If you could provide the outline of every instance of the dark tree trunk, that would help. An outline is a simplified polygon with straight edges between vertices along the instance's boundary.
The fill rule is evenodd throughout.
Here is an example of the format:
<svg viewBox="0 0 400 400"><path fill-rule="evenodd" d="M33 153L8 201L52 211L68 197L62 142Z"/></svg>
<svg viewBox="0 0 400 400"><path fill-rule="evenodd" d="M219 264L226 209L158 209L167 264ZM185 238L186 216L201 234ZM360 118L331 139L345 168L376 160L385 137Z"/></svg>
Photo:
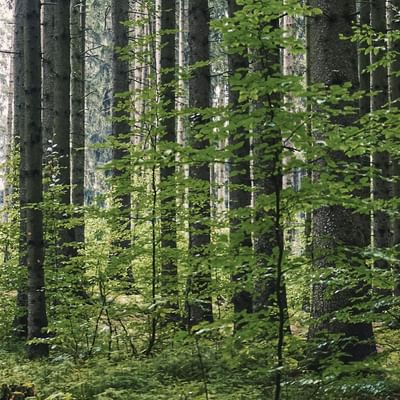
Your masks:
<svg viewBox="0 0 400 400"><path fill-rule="evenodd" d="M26 204L30 205L26 209L26 235L28 278L28 340L44 338L46 334L44 330L47 326L44 271L43 266L43 219L42 212L39 208L42 198L42 149L41 104L41 53L40 30L40 0L25 0L24 50L25 112L25 126L24 135L27 147L24 153L26 170ZM38 358L48 355L48 345L44 343L33 343L28 346L28 354L30 358Z"/></svg>
<svg viewBox="0 0 400 400"><path fill-rule="evenodd" d="M178 276L176 254L177 245L176 228L176 187L175 183L176 129L176 118L174 114L176 102L175 95L176 86L175 69L176 33L176 0L161 0L161 57L160 61L161 71L161 81L162 99L165 103L164 111L168 114L164 122L164 133L161 139L161 145L164 151L169 150L170 157L165 161L166 165L162 166L160 173L161 205L161 240L162 254L161 277L161 291L167 305L167 320L177 321L179 317L178 312ZM166 30L170 32L164 34Z"/></svg>
<svg viewBox="0 0 400 400"><path fill-rule="evenodd" d="M112 94L113 98L112 117L112 133L118 143L115 146L113 150L113 160L120 163L125 157L126 161L123 167L114 169L114 175L116 186L116 200L118 204L120 212L120 226L123 227L120 239L114 243L120 250L127 249L130 245L130 227L131 221L130 214L131 210L130 181L130 174L127 156L128 156L127 148L130 142L129 132L130 128L128 121L129 117L129 111L125 110L123 105L125 100L124 98L119 98L118 95L129 91L129 64L127 60L121 58L121 49L125 48L128 44L128 27L123 23L129 20L129 0L112 0L112 7L113 47L113 81ZM127 264L126 269L130 281L133 280L131 269Z"/></svg>
<svg viewBox="0 0 400 400"><path fill-rule="evenodd" d="M253 308L252 299L252 294L249 287L249 260L253 251L252 244L251 232L242 227L247 225L251 217L249 213L251 204L250 148L250 143L249 132L242 130L230 133L229 143L234 149L233 158L231 163L230 178L229 202L230 214L230 238L231 252L234 262L239 262L232 276L232 280L234 284L234 291L232 300L234 308L236 328L240 327L240 320L244 313L251 313ZM229 70L231 75L238 73L241 69L248 70L249 66L248 56L242 55L234 54L228 56ZM239 92L229 88L229 101L232 108L238 111L238 116L240 116L239 103ZM235 12L241 9L236 2L236 0L228 0L228 13L229 17L233 16Z"/></svg>
<svg viewBox="0 0 400 400"><path fill-rule="evenodd" d="M20 214L20 235L19 262L21 269L20 280L17 295L17 314L14 319L13 324L16 337L26 339L27 335L27 309L28 301L27 296L26 273L27 262L26 255L26 211L25 207L26 203L26 159L25 152L26 148L25 127L25 104L24 81L24 17L25 13L24 9L26 1L22 0L15 0L14 7L14 19L15 23L14 28L14 63L13 67L14 81L14 119L13 123L14 127L14 141L19 144L20 158L19 188Z"/></svg>
<svg viewBox="0 0 400 400"><path fill-rule="evenodd" d="M47 156L50 151L54 137L54 81L55 77L54 64L54 56L55 52L54 39L54 12L55 8L54 4L46 3L43 5L42 12L43 25L42 27L43 37L42 41L43 45L43 58L42 63L43 89L43 107L42 114L44 155Z"/></svg>
<svg viewBox="0 0 400 400"><path fill-rule="evenodd" d="M212 301L210 290L211 278L211 271L209 262L210 240L210 170L209 163L200 160L190 165L190 179L196 183L196 188L189 191L189 247L191 267L191 274L188 284L188 323L190 327L204 321L213 322ZM205 150L209 145L209 139L200 131L205 121L201 115L201 110L211 106L210 96L211 90L210 67L206 65L194 70L189 83L189 107L200 111L191 117L189 137L189 143L196 155L200 152ZM189 0L188 21L189 63L191 65L201 61L209 61L209 26L210 18L208 0Z"/></svg>
<svg viewBox="0 0 400 400"><path fill-rule="evenodd" d="M310 19L310 75L311 83L340 84L351 82L354 89L358 89L357 50L355 44L339 39L340 34L351 35L353 18L356 16L355 1L341 0L333 2L329 0L311 0L310 5L322 9L322 15ZM314 211L312 228L313 244L314 268L324 274L335 269L335 273L350 274L366 267L364 260L357 260L345 251L348 247L360 252L370 245L370 219L368 215L362 215L339 205L333 205L320 208ZM332 318L333 314L354 303L354 314L358 313L356 304L365 301L368 287L364 281L360 280L356 282L346 282L346 287L337 283L328 292L327 283L319 282L313 284L311 317L320 321L311 328L309 337L316 339L321 335L332 333L342 335L338 342L341 351L347 353L346 360L351 361L362 360L376 351L371 322L337 322ZM368 158L350 159L340 152L332 152L328 155L336 162L355 162L368 165ZM344 126L354 123L355 116L340 116L335 118L334 123ZM341 260L336 265L339 255L353 261L344 267ZM359 197L368 196L368 187L354 194ZM318 181L319 175L315 174L314 179ZM326 168L322 163L321 168Z"/></svg>
<svg viewBox="0 0 400 400"><path fill-rule="evenodd" d="M86 2L83 0L71 0L71 22L70 26L71 40L71 182L72 186L71 191L71 200L75 210L79 210L76 214L80 221L74 228L74 238L75 244L83 245L84 241L84 233L85 227L83 219L84 194L85 170L85 56L85 34Z"/></svg>
<svg viewBox="0 0 400 400"><path fill-rule="evenodd" d="M59 184L63 187L61 198L61 204L67 209L59 215L60 223L66 224L70 209L68 209L71 203L70 193L71 187L71 182L70 175L71 171L70 164L70 75L71 71L70 64L70 0L58 0L55 2L54 19L54 68L55 72L54 91L54 138L55 150L57 154ZM59 254L63 255L62 260L64 262L68 260L71 254L71 242L73 242L73 231L69 228L62 226L59 231Z"/></svg>
<svg viewBox="0 0 400 400"><path fill-rule="evenodd" d="M390 77L390 89L391 97L390 99L392 107L400 108L400 77L394 75L394 73L399 73L400 69L400 58L397 56L391 66ZM400 161L397 157L392 160L392 169L393 177L395 180L393 186L393 198L400 198ZM400 9L400 0L392 0L391 2L390 17L391 25L390 27L393 32L395 30L399 31L400 29L399 15ZM400 217L393 220L393 246L395 246L397 257L399 260L400 252ZM400 266L398 262L394 267L395 282L394 289L394 293L396 296L400 296ZM400 54L400 41L398 40L391 44L391 50Z"/></svg>
<svg viewBox="0 0 400 400"><path fill-rule="evenodd" d="M390 172L390 157L387 151L375 152L373 155L373 166L376 170L376 175L373 180L373 199L378 201L389 200L391 195ZM372 90L378 93L371 97L371 111L378 111L388 103L388 72L386 67L382 66L374 70L371 74L371 82ZM373 237L374 239L373 244L374 248L385 250L390 247L391 243L391 222L388 213L383 211L374 211ZM382 0L371 0L371 26L375 32L386 33L386 2ZM376 268L384 273L389 271L390 267L387 261L383 260L378 260L375 264ZM390 295L391 291L390 286L391 282L387 282L384 288L377 287L377 294L386 295ZM380 61L383 56L383 53L376 54L372 53L371 58L372 64ZM379 43L374 46L385 46L384 40Z"/></svg>

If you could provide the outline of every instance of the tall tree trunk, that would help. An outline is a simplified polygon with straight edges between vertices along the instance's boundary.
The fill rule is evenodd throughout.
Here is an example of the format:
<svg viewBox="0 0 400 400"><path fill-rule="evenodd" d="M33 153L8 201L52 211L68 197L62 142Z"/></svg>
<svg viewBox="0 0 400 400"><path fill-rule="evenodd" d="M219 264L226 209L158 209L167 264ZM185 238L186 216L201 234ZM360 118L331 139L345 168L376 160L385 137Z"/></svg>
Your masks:
<svg viewBox="0 0 400 400"><path fill-rule="evenodd" d="M390 99L392 107L400 108L400 77L394 75L400 72L400 59L398 55L391 66L390 77L390 91L391 97ZM390 27L391 31L400 31L399 12L400 14L400 0L391 0L390 19L391 25ZM400 161L397 157L392 160L392 172L395 180L393 186L393 198L400 198ZM393 222L393 246L395 246L398 260L400 253L400 218L395 218ZM398 262L394 268L394 278L395 283L394 288L394 293L396 296L400 296L400 266ZM391 43L391 50L400 54L400 41L396 39L395 43Z"/></svg>
<svg viewBox="0 0 400 400"><path fill-rule="evenodd" d="M329 0L311 0L309 5L322 9L322 15L310 19L310 75L311 83L340 84L351 82L354 89L358 88L357 51L355 44L340 39L340 34L350 35L352 30L352 21L356 14L355 1L339 0L333 2ZM358 269L367 268L363 259L357 261L348 254L343 254L349 247L361 251L370 245L370 218L366 215L362 215L340 205L333 205L320 208L314 211L312 228L313 242L314 268L324 276L333 267L337 273L356 273ZM339 334L338 344L343 352L347 353L345 359L351 361L362 360L376 351L371 322L354 323L346 321L339 322L332 319L332 314L343 309L351 304L357 309L356 302L365 301L368 286L362 280L358 282L348 282L346 288L338 283L328 291L326 282L314 283L312 289L312 318L320 320L311 329L309 333L311 339L327 333ZM350 159L340 152L332 152L328 155L336 162L355 162L368 165L367 158ZM333 122L343 126L352 124L355 118L351 116L338 116ZM343 271L342 260L338 266L332 259L332 255L339 258L339 253L352 262ZM368 196L368 189L354 193L358 196ZM318 181L319 175L315 174L314 179ZM320 168L326 167L321 163ZM338 58L338 54L344 55Z"/></svg>
<svg viewBox="0 0 400 400"><path fill-rule="evenodd" d="M284 237L283 226L276 226L276 222L281 219L276 206L271 211L265 212L265 197L279 197L283 187L282 164L282 135L279 128L267 128L263 125L255 129L253 144L253 153L254 197L256 232L254 234L254 241L255 253L258 270L257 278L255 284L254 307L255 311L266 310L274 320L278 316L279 310L278 303L281 303L287 318L287 307L286 290L283 275L279 278L277 258L274 254L274 250L279 249L284 243ZM267 78L281 71L281 61L279 47L267 50L261 49L256 51L253 69L260 71ZM255 108L265 107L269 124L274 126L277 111L282 101L281 94L270 94L263 99L264 104L256 104ZM271 21L272 29L279 29L279 20ZM279 289L277 285L277 281L281 281Z"/></svg>
<svg viewBox="0 0 400 400"><path fill-rule="evenodd" d="M129 135L130 129L128 121L129 113L123 106L125 99L118 98L118 95L129 91L129 64L127 60L121 58L121 49L128 47L128 28L124 23L129 20L129 0L112 0L112 7L113 47L113 54L112 69L113 73L112 88L113 100L112 115L113 119L112 124L112 133L118 143L116 145L113 150L113 160L118 162L127 157L127 146L130 141ZM126 237L130 234L130 228L131 220L130 216L131 208L131 195L126 190L130 188L130 174L127 158L122 169L118 168L114 168L114 176L117 182L116 195L116 199L119 205L120 213L120 224L123 228L122 235L124 236L115 244L121 249L127 249L130 245L130 239ZM132 281L132 274L130 266L125 266L129 277Z"/></svg>
<svg viewBox="0 0 400 400"><path fill-rule="evenodd" d="M41 108L41 53L40 30L40 0L25 0L24 37L24 62L25 100L25 124L24 135L27 146L24 153L26 170L26 206L26 235L28 278L28 340L33 340L45 337L44 330L47 326L44 271L43 266L43 219L42 212L39 207L42 200L42 151ZM44 343L33 343L28 345L28 354L30 358L38 358L48 355L48 345Z"/></svg>
<svg viewBox="0 0 400 400"><path fill-rule="evenodd" d="M42 74L43 78L43 100L42 98L43 106L42 114L44 154L46 159L46 157L52 148L54 137L54 81L55 77L54 64L54 56L55 52L54 39L54 14L55 8L54 4L48 3L44 3L42 10L42 16L43 24L42 28L43 36L42 40L43 46Z"/></svg>
<svg viewBox="0 0 400 400"><path fill-rule="evenodd" d="M358 61L359 59L359 74L360 90L365 91L367 95L371 89L370 84L371 74L365 70L369 66L370 62L370 54L364 54L364 51L360 51ZM360 21L360 25L370 25L370 17L371 7L370 0L364 0L359 4ZM365 115L370 112L371 106L370 96L364 95L360 100L360 116Z"/></svg>
<svg viewBox="0 0 400 400"><path fill-rule="evenodd" d="M168 314L167 318L175 322L178 318L178 277L176 253L177 246L176 225L176 207L175 161L176 153L175 148L177 139L176 130L176 118L174 114L176 102L175 93L176 84L175 71L176 63L175 59L176 43L176 0L161 0L161 84L162 100L165 104L164 110L167 114L164 124L164 133L161 139L161 144L164 151L168 149L170 155L160 172L161 206L161 240L162 254L161 277L161 292L167 303Z"/></svg>
<svg viewBox="0 0 400 400"><path fill-rule="evenodd" d="M191 274L188 284L188 320L189 328L203 321L213 322L212 301L210 290L211 274L209 261L210 243L210 168L208 162L198 160L190 166L190 178L196 186L194 190L189 189L189 247L191 267ZM210 107L211 103L210 95L211 91L210 66L206 65L194 70L189 83L189 107L200 110L192 116L189 137L189 144L196 153L194 157L209 146L209 140L201 130L202 125L206 122L201 115L202 109ZM189 64L192 65L201 61L209 61L209 28L210 18L208 0L189 0L188 21Z"/></svg>
<svg viewBox="0 0 400 400"><path fill-rule="evenodd" d="M14 329L16 337L26 339L27 333L27 309L28 301L27 296L26 273L27 262L26 255L26 211L25 207L26 203L26 160L25 151L26 147L25 130L25 104L24 81L24 30L25 0L15 0L14 7L14 69L13 73L14 77L14 119L13 126L14 141L19 144L20 160L19 189L20 215L20 225L19 229L20 233L19 263L21 268L21 274L19 286L17 292L17 313L13 322Z"/></svg>
<svg viewBox="0 0 400 400"><path fill-rule="evenodd" d="M71 199L74 209L79 210L76 215L81 221L74 228L74 240L76 244L84 245L84 233L85 227L83 219L84 194L85 168L85 55L85 36L86 4L86 0L71 0L71 22L70 26L71 40L71 182L72 186L71 191Z"/></svg>
<svg viewBox="0 0 400 400"><path fill-rule="evenodd" d="M234 308L236 327L240 326L241 313L251 313L253 308L252 299L252 294L249 289L249 259L252 252L252 243L251 232L246 230L243 226L248 226L250 215L245 212L250 211L251 199L250 152L250 142L249 133L242 129L238 132L234 132L230 134L229 143L234 149L233 158L231 163L230 178L229 204L230 212L230 232L231 254L238 263L232 276L232 280L234 283L234 291L232 300ZM229 70L231 75L238 73L241 69L248 70L249 66L248 58L244 55L233 54L228 56ZM231 107L236 111L239 107L239 92L229 88L229 100ZM228 14L230 18L242 7L237 4L236 0L228 0Z"/></svg>
<svg viewBox="0 0 400 400"><path fill-rule="evenodd" d="M390 172L390 157L388 151L378 151L373 154L373 166L378 176L375 176L373 180L373 199L380 201L389 200L391 195ZM371 111L378 111L388 103L388 72L386 66L382 66L371 72L371 82L372 90L378 93L371 98ZM391 246L390 218L387 212L381 211L374 211L373 236L373 247L384 250ZM371 25L374 31L378 33L386 33L386 2L382 0L371 0ZM384 260L377 260L374 266L383 273L387 273L390 268L388 262ZM377 293L384 295L390 295L389 282L386 282L384 288L377 288ZM375 63L381 60L384 55L380 52L379 54L372 53L371 58L371 63ZM384 40L374 46L385 46Z"/></svg>
<svg viewBox="0 0 400 400"><path fill-rule="evenodd" d="M55 48L54 51L55 56L54 65L55 72L54 91L54 139L55 149L57 153L59 183L63 188L61 196L61 204L67 209L58 217L63 224L67 222L67 217L69 213L71 184L70 175L71 170L70 165L70 72L71 74L70 61L70 0L58 0L55 2L54 29ZM59 235L60 241L58 250L62 256L63 263L68 259L71 252L72 230L64 226L60 228Z"/></svg>

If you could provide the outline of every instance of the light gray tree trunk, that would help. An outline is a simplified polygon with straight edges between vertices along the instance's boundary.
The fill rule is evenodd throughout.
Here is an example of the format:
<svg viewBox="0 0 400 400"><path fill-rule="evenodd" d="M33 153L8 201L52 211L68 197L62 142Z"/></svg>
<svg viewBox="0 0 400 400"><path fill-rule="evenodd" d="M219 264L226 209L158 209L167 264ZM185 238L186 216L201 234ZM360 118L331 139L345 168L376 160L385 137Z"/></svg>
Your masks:
<svg viewBox="0 0 400 400"><path fill-rule="evenodd" d="M339 0L333 2L329 0L311 0L310 5L322 9L322 15L310 19L309 47L310 51L310 75L311 83L340 84L351 82L355 90L359 87L356 44L339 39L340 34L350 35L352 30L352 22L356 14L355 1ZM313 238L313 258L315 271L323 274L332 269L337 273L348 274L357 273L357 270L367 268L362 258L357 260L349 254L343 254L345 247L362 250L370 245L370 218L338 205L320 207L313 214L312 234ZM311 317L320 321L314 324L309 333L311 339L330 333L341 334L343 342L339 341L340 350L348 354L345 359L350 361L361 360L376 351L371 322L338 322L333 319L333 314L352 304L365 301L368 286L362 280L357 282L346 282L346 287L337 283L328 293L327 282L314 282L312 289L312 304ZM356 162L368 165L367 158L349 159L341 152L331 152L330 156L334 161ZM345 126L354 123L355 116L335 116L335 123ZM336 262L340 254L352 261L344 267L342 261ZM359 197L368 195L368 188L355 193ZM319 175L315 174L314 179L318 181Z"/></svg>
<svg viewBox="0 0 400 400"><path fill-rule="evenodd" d="M24 35L24 61L25 103L25 123L24 136L27 147L24 153L26 170L26 231L27 260L28 272L28 340L44 338L46 334L44 330L47 326L44 271L43 266L43 251L44 247L43 238L43 219L42 212L39 207L43 199L42 190L42 148L41 105L41 53L40 30L40 0L25 0ZM28 354L31 359L48 356L48 345L44 343L33 343L28 346Z"/></svg>

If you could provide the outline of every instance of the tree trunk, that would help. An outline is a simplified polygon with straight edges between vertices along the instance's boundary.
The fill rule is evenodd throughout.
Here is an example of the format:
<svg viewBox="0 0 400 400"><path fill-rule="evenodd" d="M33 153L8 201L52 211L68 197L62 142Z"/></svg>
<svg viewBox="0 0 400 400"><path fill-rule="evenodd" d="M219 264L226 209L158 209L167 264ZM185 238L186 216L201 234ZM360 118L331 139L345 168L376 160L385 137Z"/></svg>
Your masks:
<svg viewBox="0 0 400 400"><path fill-rule="evenodd" d="M189 171L191 183L197 187L189 191L189 246L191 269L188 285L188 322L189 328L203 321L213 322L212 301L210 290L211 274L209 261L210 243L210 171L209 162L200 160L190 165ZM194 159L210 145L207 135L201 132L202 125L206 122L201 115L203 109L211 106L210 94L211 90L210 67L206 65L194 70L189 83L189 107L199 110L191 118L190 124L189 143L195 153ZM188 21L189 65L202 61L209 61L209 26L210 18L208 0L189 0Z"/></svg>
<svg viewBox="0 0 400 400"><path fill-rule="evenodd" d="M43 25L42 28L43 36L42 40L43 46L42 74L43 78L43 108L42 113L44 156L49 156L53 148L52 146L54 138L54 81L55 77L54 64L54 56L55 52L54 39L54 14L55 8L54 4L44 3L42 10Z"/></svg>
<svg viewBox="0 0 400 400"><path fill-rule="evenodd" d="M113 160L120 163L125 157L126 161L122 168L114 168L114 174L116 185L116 200L118 204L120 212L120 226L123 227L122 232L122 237L115 244L120 250L127 249L130 245L130 241L129 237L131 220L130 216L131 208L131 197L129 192L131 185L129 168L127 156L127 147L130 141L129 133L130 131L129 120L129 111L124 109L125 98L119 98L118 95L129 91L129 65L128 61L121 58L121 49L128 47L128 27L123 23L129 20L129 0L112 0L112 7L113 47L113 62L112 60L113 81L112 94L113 92L112 123L112 133L116 141L116 144L113 150ZM126 269L129 280L133 279L131 268L127 264Z"/></svg>
<svg viewBox="0 0 400 400"><path fill-rule="evenodd" d="M25 0L24 55L25 107L25 124L24 135L27 146L25 153L26 179L26 204L30 206L26 207L26 233L28 280L28 340L40 339L46 337L44 330L47 326L44 271L43 266L43 219L42 212L39 207L43 199L42 192L42 149L41 110L41 54L40 31L40 0ZM48 355L48 345L44 343L34 343L28 345L28 354L30 358L38 358Z"/></svg>
<svg viewBox="0 0 400 400"><path fill-rule="evenodd" d="M391 195L390 172L390 157L387 151L375 152L373 155L373 166L376 171L376 175L373 179L373 199L378 201L389 200ZM378 111L388 103L388 72L386 66L382 66L371 72L371 80L372 90L379 92L371 98L371 111ZM391 246L390 218L387 212L381 211L374 211L373 238L373 248L385 250ZM376 33L386 33L386 3L382 0L371 0L371 26ZM375 264L375 268L383 273L387 273L390 267L387 261L383 260L378 260ZM391 282L386 282L383 288L376 287L378 295L390 295L391 291L390 286ZM377 54L371 53L371 63L375 63L381 60L383 53ZM374 46L385 46L384 40L378 43Z"/></svg>
<svg viewBox="0 0 400 400"><path fill-rule="evenodd" d="M242 227L247 225L250 220L251 194L250 157L250 142L249 133L242 129L238 132L233 132L230 134L229 143L234 149L233 159L231 160L229 202L230 216L230 233L231 253L234 261L238 263L232 276L232 280L234 284L234 291L232 300L234 308L236 328L240 327L240 320L244 313L251 313L253 308L252 299L252 294L249 288L249 259L252 253L252 240L250 231L247 231ZM244 55L233 54L228 56L229 70L231 75L237 74L240 69L248 70L249 66L248 58ZM229 88L229 102L234 111L239 109L239 92ZM242 7L237 4L236 0L228 0L228 16L231 17Z"/></svg>
<svg viewBox="0 0 400 400"><path fill-rule="evenodd" d="M356 15L355 1L341 0L333 2L329 0L312 0L309 4L313 7L319 7L322 11L321 15L310 19L310 75L311 83L340 84L351 82L354 90L358 88L357 50L355 44L339 39L340 34L351 35L353 19ZM346 252L346 248L359 249L359 253L370 245L370 219L367 214L362 215L340 205L333 205L320 208L314 211L312 228L313 242L313 260L315 269L325 275L330 270L347 275L367 267L364 260L357 260ZM347 321L336 321L332 318L333 314L352 304L357 315L357 304L366 300L368 287L362 279L356 282L348 282L346 287L339 283L327 290L327 283L321 282L313 283L311 317L320 321L310 328L309 337L316 339L320 336L332 333L341 335L337 342L340 350L347 354L344 360L351 361L362 360L376 351L371 323L367 322L352 323ZM340 152L332 152L328 155L336 162L355 162L368 165L368 157L350 159ZM339 116L332 122L344 126L353 124L355 116ZM368 188L354 194L358 197L368 197ZM341 264L343 259L352 260L350 264L343 267ZM336 265L340 255L344 258ZM318 181L319 175L315 174L314 179ZM325 168L323 163L320 168ZM329 280L335 279L328 276ZM338 54L344 55L338 58Z"/></svg>
<svg viewBox="0 0 400 400"><path fill-rule="evenodd" d="M85 56L85 34L86 2L83 0L71 0L71 22L70 26L71 36L71 182L72 186L71 191L71 200L75 210L78 210L75 215L79 218L79 222L74 228L74 240L76 244L84 245L84 231L85 227L83 219L84 193L85 161Z"/></svg>
<svg viewBox="0 0 400 400"><path fill-rule="evenodd" d="M57 154L59 184L62 186L61 203L66 209L59 215L59 219L62 224L67 223L71 201L70 197L71 183L70 174L71 170L70 165L70 74L71 70L70 65L70 0L57 0L54 5L55 9L54 21L54 53L55 57L54 64L55 73L54 90L54 138L55 150ZM71 254L71 246L73 231L69 228L61 226L59 233L59 254L63 255L62 262L66 262Z"/></svg>
<svg viewBox="0 0 400 400"><path fill-rule="evenodd" d="M161 0L161 84L162 100L165 104L164 111L167 115L164 121L164 133L161 139L162 152L169 151L169 156L160 172L161 224L161 240L162 254L161 277L161 287L162 295L166 300L168 319L174 321L178 321L178 277L176 253L177 246L176 225L176 207L175 161L176 153L175 148L177 139L176 130L176 118L174 114L176 102L175 94L176 80L175 75L176 63L175 59L176 43L176 0Z"/></svg>
<svg viewBox="0 0 400 400"><path fill-rule="evenodd" d="M26 339L27 335L27 308L28 302L27 295L26 274L27 270L26 247L26 161L25 151L26 149L25 126L25 104L24 81L24 30L25 0L15 0L14 7L14 69L13 73L14 77L14 120L13 124L14 128L14 139L15 143L19 144L20 160L19 189L20 215L20 230L19 262L21 269L19 286L17 292L17 314L14 319L13 324L15 334L17 338Z"/></svg>
<svg viewBox="0 0 400 400"><path fill-rule="evenodd" d="M393 75L400 71L400 58L397 56L390 68L390 89L391 97L390 99L392 107L400 108L400 77ZM392 160L392 172L394 180L393 189L393 197L397 199L400 198L400 161L397 157ZM390 18L391 24L390 29L393 31L399 31L400 29L399 15L400 11L400 0L391 0ZM396 258L399 259L400 251L400 218L395 218L393 222L393 245L395 248L397 256ZM394 288L394 293L396 296L400 296L400 266L398 262L394 267L394 279L395 283ZM391 50L400 54L400 41L396 39L395 43L391 43Z"/></svg>

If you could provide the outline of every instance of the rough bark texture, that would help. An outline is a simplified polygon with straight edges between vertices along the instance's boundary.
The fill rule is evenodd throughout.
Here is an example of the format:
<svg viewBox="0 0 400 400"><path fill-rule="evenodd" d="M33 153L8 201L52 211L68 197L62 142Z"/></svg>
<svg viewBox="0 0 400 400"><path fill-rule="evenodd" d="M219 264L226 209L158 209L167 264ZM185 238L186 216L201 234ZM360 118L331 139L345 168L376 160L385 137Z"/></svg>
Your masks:
<svg viewBox="0 0 400 400"><path fill-rule="evenodd" d="M71 191L71 200L75 210L79 210L76 215L82 220L74 229L74 239L75 243L84 244L84 227L82 207L84 206L84 198L85 134L85 60L84 56L85 52L85 28L86 2L83 0L71 0L71 22L70 26L71 40L71 182L72 186Z"/></svg>
<svg viewBox="0 0 400 400"><path fill-rule="evenodd" d="M390 175L390 157L388 152L376 152L373 156L373 165L378 176L374 177L373 182L373 196L374 200L389 200L391 193L391 185L389 181ZM379 92L371 98L371 110L376 111L382 108L388 101L388 72L386 67L379 67L372 72L371 77L372 90ZM380 211L374 212L373 237L373 244L375 248L381 249L385 249L391 246L390 217L386 212ZM371 25L375 32L386 33L386 5L384 0L371 0ZM375 264L376 269L382 269L383 272L388 271L390 267L386 261L382 260L378 260ZM372 53L371 60L372 63L378 62L384 54L380 53L376 55ZM389 295L391 289L385 289L377 288L379 293ZM385 42L381 42L378 46L385 46Z"/></svg>
<svg viewBox="0 0 400 400"><path fill-rule="evenodd" d="M129 117L128 112L119 108L124 99L120 99L116 96L121 93L127 93L129 90L129 62L121 59L120 50L128 45L128 27L122 23L129 20L129 0L112 0L112 7L113 47L113 60L112 64L113 70L113 83L112 132L114 136L121 143L113 149L113 160L118 162L127 156L126 144L130 141L129 135L130 127L127 120ZM118 179L117 198L119 204L121 216L121 224L128 233L130 230L130 217L131 203L130 194L126 192L126 188L130 186L130 173L117 168L114 171L114 176ZM130 244L130 240L125 238L117 244L122 248L128 248ZM130 270L128 267L128 275Z"/></svg>
<svg viewBox="0 0 400 400"><path fill-rule="evenodd" d="M16 0L14 4L14 16L15 20L14 33L14 91L14 141L19 144L20 158L19 190L20 212L20 238L19 261L20 267L22 268L20 285L17 292L17 314L14 319L13 323L15 334L18 338L26 338L27 334L27 302L26 269L27 265L26 254L26 211L24 206L26 202L26 162L25 151L26 147L25 130L25 104L24 81L24 14L25 0Z"/></svg>
<svg viewBox="0 0 400 400"><path fill-rule="evenodd" d="M350 35L353 19L356 15L355 1L341 0L333 2L329 0L311 0L310 5L320 8L324 14L310 19L310 75L311 83L319 82L328 85L352 82L354 89L358 88L358 81L357 54L355 45L349 41L339 40L339 34ZM362 260L354 262L354 257L350 264L343 266L343 260L352 259L349 254L343 254L345 248L363 249L370 244L370 218L366 215L361 215L338 205L322 207L314 211L312 228L313 244L314 268L323 272L334 270L336 275L340 271L350 275L357 272L357 267L366 268ZM361 360L375 352L375 347L372 329L372 325L368 323L335 322L332 318L335 312L365 299L367 287L363 282L347 282L345 288L337 284L328 293L327 284L318 282L313 284L311 317L319 319L309 332L310 337L317 337L326 333L339 333L344 340L337 342L341 350L348 354L345 360ZM339 152L329 154L331 158L337 162L344 161L350 162L355 161L362 163L362 159L349 159ZM335 119L335 123L345 126L353 123L353 117L340 116ZM342 260L335 264L340 254L344 256ZM368 193L357 193L358 197ZM332 275L324 279L335 279ZM318 179L317 173L313 179Z"/></svg>
<svg viewBox="0 0 400 400"><path fill-rule="evenodd" d="M390 68L390 99L392 107L400 108L400 77L394 76L394 73L398 73L400 70L400 58L398 55ZM400 29L399 15L400 11L400 0L392 0L389 11L390 21L390 29L399 31ZM393 198L400 198L400 160L397 158L392 160L392 173L395 180L393 186ZM397 254L397 258L399 258L400 252L400 217L393 220L393 244L396 248ZM394 293L396 296L400 296L400 265L396 264L394 267L394 279L395 277ZM400 42L398 40L391 44L391 50L400 54Z"/></svg>
<svg viewBox="0 0 400 400"><path fill-rule="evenodd" d="M54 19L54 67L55 71L54 92L54 138L55 150L57 154L59 184L63 186L63 191L61 197L61 204L67 208L71 205L70 193L71 189L70 169L70 77L71 69L69 59L70 61L70 0L58 0L55 2ZM72 252L71 242L73 242L73 230L62 226L59 231L59 252L62 257L63 262L68 260ZM69 210L59 215L60 222L66 223L67 217Z"/></svg>
<svg viewBox="0 0 400 400"><path fill-rule="evenodd" d="M176 139L176 119L174 115L169 115L164 122L163 148L170 150L167 164L162 167L160 172L161 204L161 245L163 252L161 270L161 288L163 297L165 298L169 309L169 319L176 320L178 308L178 276L176 256L177 239L176 234L176 198L175 175L175 158L176 154L175 149ZM175 0L161 0L161 57L160 61L161 71L161 89L163 94L162 98L165 103L164 109L166 113L173 114L175 110L176 99L175 98L175 71L176 63L175 59L176 35L174 31L177 28L176 23L176 4ZM173 31L168 33L162 33L166 30Z"/></svg>
<svg viewBox="0 0 400 400"><path fill-rule="evenodd" d="M44 153L45 157L50 150L54 137L54 80L55 76L54 65L54 53L55 49L54 44L54 12L55 8L53 4L45 3L42 8L42 16L43 22L42 29L43 35L42 39L43 53L42 67L43 83L43 100L42 98L43 105L42 116Z"/></svg>
<svg viewBox="0 0 400 400"><path fill-rule="evenodd" d="M189 244L191 260L191 274L188 285L189 296L188 307L189 314L188 319L189 327L204 321L213 321L211 294L209 292L209 286L211 282L211 273L208 258L210 242L210 170L209 163L204 161L190 164L190 178L195 181L197 190L189 190ZM207 0L189 0L188 21L189 63L191 66L199 61L209 61L209 28L210 16ZM210 95L211 91L210 68L208 65L195 69L189 83L189 107L201 109L210 107L211 103ZM199 112L192 116L188 142L195 151L200 151L209 147L209 140L202 135L196 136L204 121Z"/></svg>
<svg viewBox="0 0 400 400"><path fill-rule="evenodd" d="M370 80L371 76L369 72L363 72L368 66L370 63L370 55L360 51L359 56L359 81L360 89L368 93L370 92ZM360 3L359 9L360 15L360 24L370 26L370 11L371 9L370 0L365 0ZM371 103L369 96L365 95L360 100L360 115L364 115L370 112ZM360 50L361 50L365 47L363 46Z"/></svg>
<svg viewBox="0 0 400 400"><path fill-rule="evenodd" d="M249 266L248 260L252 252L252 243L251 232L243 230L243 222L248 222L250 215L246 210L249 211L251 206L251 194L250 157L250 141L248 132L242 130L230 134L229 143L234 149L233 158L231 164L230 178L229 205L231 217L230 220L230 240L232 249L231 254L238 263L235 272L232 276L232 280L234 283L234 291L232 300L235 314L238 320L240 314L244 312L251 313L253 308L252 299L252 294L248 288ZM242 69L248 69L249 65L248 59L246 56L234 54L228 56L229 70L231 75L237 73ZM232 108L236 110L239 106L239 92L229 89L229 101ZM231 17L242 7L237 4L236 0L228 0L228 16ZM241 322L237 321L236 325L239 326Z"/></svg>
<svg viewBox="0 0 400 400"><path fill-rule="evenodd" d="M55 4L55 26L54 30L55 62L54 102L54 126L56 150L58 154L58 159L60 184L66 186L62 198L62 202L65 206L70 204L70 101L69 97L70 93L70 74L71 70L70 65L70 32L69 24L70 18L70 0L57 0Z"/></svg>
<svg viewBox="0 0 400 400"><path fill-rule="evenodd" d="M42 202L42 141L41 118L41 54L40 31L40 0L25 0L24 50L25 60L24 64L25 98L25 125L24 134L27 144L27 148L25 152L26 162L26 203L30 205L26 210L26 235L28 278L28 340L39 339L45 336L44 328L47 326L46 305L44 285L43 252L44 247L43 238L43 220L42 211L36 207ZM30 358L38 358L48 355L48 345L43 343L35 343L28 346L28 354Z"/></svg>

